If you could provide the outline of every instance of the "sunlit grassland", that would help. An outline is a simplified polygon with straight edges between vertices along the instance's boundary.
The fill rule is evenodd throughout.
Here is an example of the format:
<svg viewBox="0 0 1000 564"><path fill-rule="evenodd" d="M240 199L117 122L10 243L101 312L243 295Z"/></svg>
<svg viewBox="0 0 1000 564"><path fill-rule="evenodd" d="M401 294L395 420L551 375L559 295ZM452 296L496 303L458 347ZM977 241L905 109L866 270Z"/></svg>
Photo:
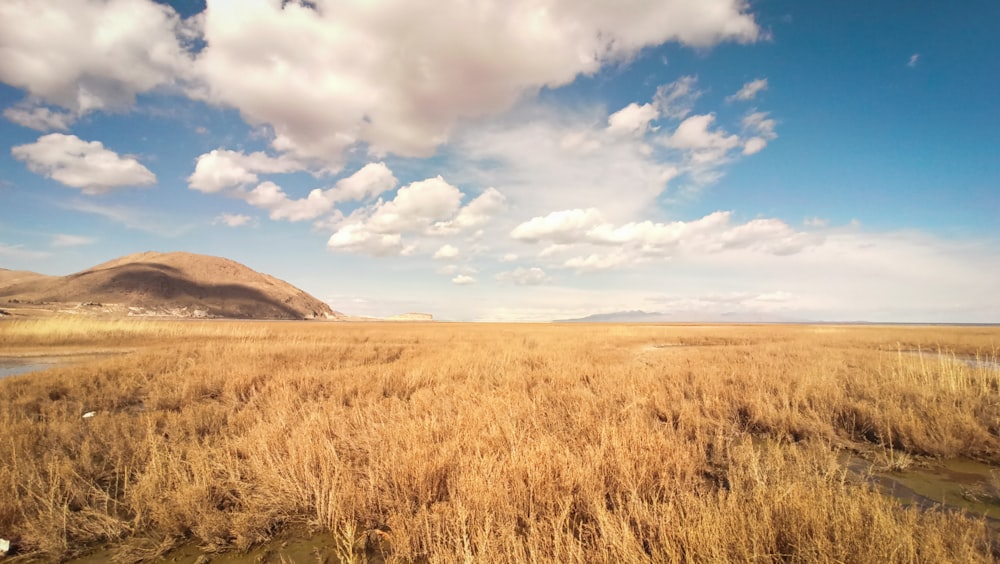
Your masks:
<svg viewBox="0 0 1000 564"><path fill-rule="evenodd" d="M846 472L838 455L847 448L892 465L898 456L971 457L1000 464L1000 371L963 362L965 356L996 359L1000 336L998 328L780 326L379 324L53 320L0 322L0 354L53 353L63 348L128 349L128 353L0 381L0 537L13 538L25 556L59 560L112 540L120 560L151 558L190 541L210 550L245 550L292 526L325 531L340 545L342 561L378 554L398 562L884 561L990 561L992 534L984 521L949 512L907 509Z"/></svg>

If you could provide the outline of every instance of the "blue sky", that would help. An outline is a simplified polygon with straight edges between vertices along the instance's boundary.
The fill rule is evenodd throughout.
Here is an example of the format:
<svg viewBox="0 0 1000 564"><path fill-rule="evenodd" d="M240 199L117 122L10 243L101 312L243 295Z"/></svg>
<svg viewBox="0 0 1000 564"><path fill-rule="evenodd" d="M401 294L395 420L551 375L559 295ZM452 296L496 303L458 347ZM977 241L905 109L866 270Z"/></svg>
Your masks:
<svg viewBox="0 0 1000 564"><path fill-rule="evenodd" d="M64 275L128 253L177 250L224 256L292 282L348 314L381 316L415 310L454 320L546 320L623 310L686 312L692 318L730 312L767 319L1000 322L1000 96L1000 52L995 28L1000 5L986 1L963 2L960 7L903 3L688 0L566 2L561 0L328 2L89 0L76 2L9 0L0 5L0 136L0 267Z"/></svg>

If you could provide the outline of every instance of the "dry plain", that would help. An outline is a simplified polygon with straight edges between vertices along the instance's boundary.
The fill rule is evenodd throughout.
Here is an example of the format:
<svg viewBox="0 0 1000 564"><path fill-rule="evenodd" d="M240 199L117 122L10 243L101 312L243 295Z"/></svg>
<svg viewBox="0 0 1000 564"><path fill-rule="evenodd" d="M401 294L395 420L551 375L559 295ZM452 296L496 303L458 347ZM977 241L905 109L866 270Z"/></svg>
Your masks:
<svg viewBox="0 0 1000 564"><path fill-rule="evenodd" d="M997 557L998 535L990 512L1000 497L1000 480L990 479L966 492L985 512L931 507L889 495L872 477L962 459L1000 466L1000 372L996 368L1000 327L669 325L541 325L109 320L59 318L0 321L0 357L76 355L74 362L0 380L0 537L14 540L13 561L61 561L78 557L132 561L255 552L255 560L292 558L266 548L290 533L316 540L307 561L480 562L964 562L989 561Z"/></svg>

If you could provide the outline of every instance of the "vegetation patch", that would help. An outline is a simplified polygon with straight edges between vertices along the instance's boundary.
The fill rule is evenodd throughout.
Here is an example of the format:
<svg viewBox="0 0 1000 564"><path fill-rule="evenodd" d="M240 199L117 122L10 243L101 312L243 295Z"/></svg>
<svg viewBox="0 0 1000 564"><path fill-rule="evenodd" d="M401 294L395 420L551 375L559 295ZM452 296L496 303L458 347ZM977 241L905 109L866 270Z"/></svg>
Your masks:
<svg viewBox="0 0 1000 564"><path fill-rule="evenodd" d="M844 453L859 453L886 472L904 472L924 460L962 458L1000 464L998 372L986 365L931 361L895 350L897 342L988 357L996 352L1000 330L989 328L848 327L829 332L806 326L696 326L384 324L53 319L0 322L0 345L12 354L122 348L132 352L0 380L0 537L12 539L22 559L60 560L88 554L102 546L119 561L147 560L194 546L201 553L266 552L290 530L343 561L447 562L800 561L990 561L995 532L976 514L903 505L870 480L852 478ZM963 490L978 503L995 496L993 482Z"/></svg>

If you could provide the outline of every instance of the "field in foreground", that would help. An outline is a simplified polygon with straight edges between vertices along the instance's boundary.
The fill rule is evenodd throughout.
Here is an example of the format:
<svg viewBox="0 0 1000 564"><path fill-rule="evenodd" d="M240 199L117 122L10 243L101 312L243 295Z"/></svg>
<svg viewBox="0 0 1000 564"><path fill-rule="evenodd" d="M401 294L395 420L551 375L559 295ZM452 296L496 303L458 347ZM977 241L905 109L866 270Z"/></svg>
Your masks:
<svg viewBox="0 0 1000 564"><path fill-rule="evenodd" d="M22 559L64 560L107 544L118 561L151 559L192 543L205 552L246 551L289 529L322 535L329 540L315 554L318 561L487 562L796 561L965 562L993 560L997 535L988 521L949 511L908 508L844 469L847 452L893 470L928 459L966 457L1000 465L1000 370L961 361L964 357L997 358L999 328L743 326L371 324L46 320L0 322L0 350L5 355L129 351L0 381L0 537L13 538Z"/></svg>

